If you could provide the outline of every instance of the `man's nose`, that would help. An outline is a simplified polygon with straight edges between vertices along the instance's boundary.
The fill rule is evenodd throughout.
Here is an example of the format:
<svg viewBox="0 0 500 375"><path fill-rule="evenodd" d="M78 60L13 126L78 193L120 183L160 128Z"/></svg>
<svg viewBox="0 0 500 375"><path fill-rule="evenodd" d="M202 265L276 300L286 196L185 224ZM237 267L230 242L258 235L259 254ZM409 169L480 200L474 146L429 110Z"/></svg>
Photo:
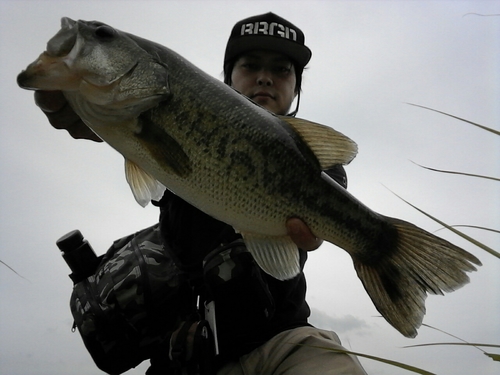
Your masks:
<svg viewBox="0 0 500 375"><path fill-rule="evenodd" d="M271 86L273 83L272 76L270 72L266 69L261 69L259 72L257 79L258 84L261 86Z"/></svg>

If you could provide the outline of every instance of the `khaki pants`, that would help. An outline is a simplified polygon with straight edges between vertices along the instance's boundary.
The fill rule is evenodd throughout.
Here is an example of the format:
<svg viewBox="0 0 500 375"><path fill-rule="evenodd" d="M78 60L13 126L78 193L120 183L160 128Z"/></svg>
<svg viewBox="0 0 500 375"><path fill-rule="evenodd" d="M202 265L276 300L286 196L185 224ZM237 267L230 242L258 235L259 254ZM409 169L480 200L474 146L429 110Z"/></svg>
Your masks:
<svg viewBox="0 0 500 375"><path fill-rule="evenodd" d="M322 330L312 327L301 327L280 333L264 344L246 355L240 357L239 362L230 362L218 371L217 375L340 375L367 375L356 357L343 353L335 352L327 349L344 349L340 344L340 340L334 332Z"/></svg>

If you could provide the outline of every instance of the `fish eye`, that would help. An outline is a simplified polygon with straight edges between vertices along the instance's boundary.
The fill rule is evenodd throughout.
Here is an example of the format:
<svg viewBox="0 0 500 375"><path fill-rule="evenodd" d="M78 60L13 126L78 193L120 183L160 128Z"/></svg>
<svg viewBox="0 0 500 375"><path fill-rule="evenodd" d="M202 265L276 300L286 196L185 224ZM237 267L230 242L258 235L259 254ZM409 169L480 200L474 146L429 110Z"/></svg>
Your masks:
<svg viewBox="0 0 500 375"><path fill-rule="evenodd" d="M111 38L115 36L116 32L113 28L107 25L102 25L98 27L97 27L95 31L95 35L100 38L106 39Z"/></svg>

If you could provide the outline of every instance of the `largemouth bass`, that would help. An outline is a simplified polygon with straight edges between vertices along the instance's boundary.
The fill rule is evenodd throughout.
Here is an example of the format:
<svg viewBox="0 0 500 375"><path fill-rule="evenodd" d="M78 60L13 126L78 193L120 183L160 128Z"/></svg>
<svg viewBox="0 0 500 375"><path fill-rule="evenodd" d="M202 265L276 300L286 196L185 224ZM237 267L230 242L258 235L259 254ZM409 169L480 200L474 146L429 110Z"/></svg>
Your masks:
<svg viewBox="0 0 500 375"><path fill-rule="evenodd" d="M46 50L17 77L21 88L37 90L61 90L74 110L95 133L125 157L127 179L138 202L145 206L149 200L161 198L165 187L208 214L231 225L240 233L259 266L266 272L280 280L292 278L300 272L298 250L287 234L285 223L291 217L300 217L317 236L346 250L351 256L357 273L374 304L385 319L405 336L414 337L425 313L426 293L439 294L455 290L470 281L466 273L475 270L480 261L466 251L407 222L381 215L369 209L324 173L331 166L349 163L357 153L357 145L346 136L328 127L300 119L276 116L205 73L168 48L113 28L100 22L75 21L63 17L61 29L48 43Z"/></svg>

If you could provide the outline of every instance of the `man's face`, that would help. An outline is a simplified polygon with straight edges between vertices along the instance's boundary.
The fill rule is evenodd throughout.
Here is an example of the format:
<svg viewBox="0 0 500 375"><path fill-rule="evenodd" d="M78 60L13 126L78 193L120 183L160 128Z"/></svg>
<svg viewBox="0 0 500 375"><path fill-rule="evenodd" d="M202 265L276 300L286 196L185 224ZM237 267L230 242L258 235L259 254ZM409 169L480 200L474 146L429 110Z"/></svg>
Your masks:
<svg viewBox="0 0 500 375"><path fill-rule="evenodd" d="M268 51L259 51L252 51L241 56L236 62L233 68L231 76L232 87L275 114L284 115L288 113L293 100L297 94L296 89L296 78L294 66L290 60L285 55Z"/></svg>

